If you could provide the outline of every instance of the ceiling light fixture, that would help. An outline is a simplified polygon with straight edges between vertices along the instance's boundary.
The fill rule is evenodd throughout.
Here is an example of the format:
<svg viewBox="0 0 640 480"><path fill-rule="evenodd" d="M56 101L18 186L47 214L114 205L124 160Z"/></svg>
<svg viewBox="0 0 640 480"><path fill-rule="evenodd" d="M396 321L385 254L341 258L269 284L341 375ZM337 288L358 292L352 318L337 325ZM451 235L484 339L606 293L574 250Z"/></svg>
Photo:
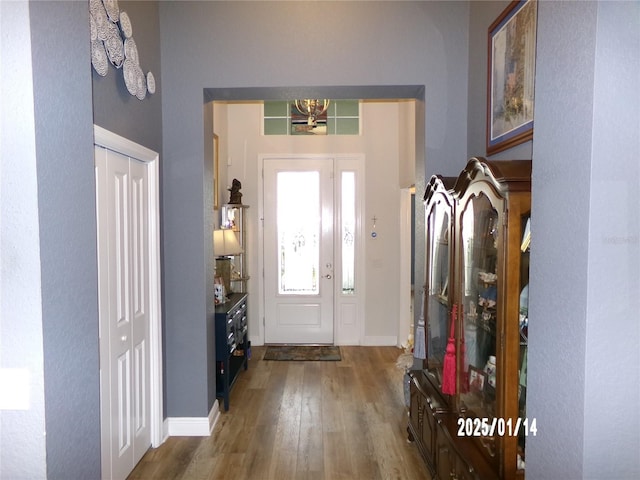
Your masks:
<svg viewBox="0 0 640 480"><path fill-rule="evenodd" d="M329 99L302 99L293 101L296 108L300 113L300 114L308 117L308 125L316 126L318 117L325 113L329 107L330 101Z"/></svg>

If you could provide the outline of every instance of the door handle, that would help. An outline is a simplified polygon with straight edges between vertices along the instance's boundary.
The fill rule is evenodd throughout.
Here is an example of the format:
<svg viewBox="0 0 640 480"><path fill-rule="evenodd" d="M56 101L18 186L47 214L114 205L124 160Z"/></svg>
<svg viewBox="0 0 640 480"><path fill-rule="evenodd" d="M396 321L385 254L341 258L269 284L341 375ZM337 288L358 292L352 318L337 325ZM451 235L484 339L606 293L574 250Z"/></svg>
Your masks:
<svg viewBox="0 0 640 480"><path fill-rule="evenodd" d="M124 334L121 338L122 343L123 342L126 342L128 337L125 335Z"/></svg>
<svg viewBox="0 0 640 480"><path fill-rule="evenodd" d="M324 277L327 279L331 279L332 277L332 275L330 274L326 274Z"/></svg>

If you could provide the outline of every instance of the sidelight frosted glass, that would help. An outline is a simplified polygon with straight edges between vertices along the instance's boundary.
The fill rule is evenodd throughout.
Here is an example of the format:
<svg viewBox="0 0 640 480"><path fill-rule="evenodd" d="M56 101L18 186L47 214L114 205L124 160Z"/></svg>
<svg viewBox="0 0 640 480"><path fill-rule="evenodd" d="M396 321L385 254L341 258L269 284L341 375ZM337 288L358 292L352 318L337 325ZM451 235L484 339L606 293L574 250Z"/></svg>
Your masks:
<svg viewBox="0 0 640 480"><path fill-rule="evenodd" d="M341 226L342 256L341 260L342 274L342 294L355 294L355 224L356 220L355 211L355 172L345 172L342 173L341 184Z"/></svg>

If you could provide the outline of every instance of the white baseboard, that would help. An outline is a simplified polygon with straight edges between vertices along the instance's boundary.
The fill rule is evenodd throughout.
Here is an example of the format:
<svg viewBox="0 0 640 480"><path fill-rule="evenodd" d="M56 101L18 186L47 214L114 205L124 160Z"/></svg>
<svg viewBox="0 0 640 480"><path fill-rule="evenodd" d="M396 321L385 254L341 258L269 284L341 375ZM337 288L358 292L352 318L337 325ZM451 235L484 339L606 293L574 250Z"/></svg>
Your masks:
<svg viewBox="0 0 640 480"><path fill-rule="evenodd" d="M209 436L212 433L215 426L217 422L220 417L220 413L219 406L217 398L214 402L214 404L211 409L208 416L209 424Z"/></svg>
<svg viewBox="0 0 640 480"><path fill-rule="evenodd" d="M209 413L208 417L170 417L166 419L168 436L210 436L220 416L217 398Z"/></svg>
<svg viewBox="0 0 640 480"><path fill-rule="evenodd" d="M362 343L363 346L398 346L398 341L397 336L365 336Z"/></svg>
<svg viewBox="0 0 640 480"><path fill-rule="evenodd" d="M165 418L163 422L162 430L162 442L160 443L164 443L169 437L169 418ZM155 445L154 448L158 447L160 445Z"/></svg>

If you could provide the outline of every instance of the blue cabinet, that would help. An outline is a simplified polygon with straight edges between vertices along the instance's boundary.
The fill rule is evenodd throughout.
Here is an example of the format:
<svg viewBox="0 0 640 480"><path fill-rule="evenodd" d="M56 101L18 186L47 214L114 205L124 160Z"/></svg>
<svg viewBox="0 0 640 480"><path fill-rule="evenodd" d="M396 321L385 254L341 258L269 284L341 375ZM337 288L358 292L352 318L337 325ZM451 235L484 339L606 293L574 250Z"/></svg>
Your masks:
<svg viewBox="0 0 640 480"><path fill-rule="evenodd" d="M218 397L223 399L225 411L229 409L229 397L231 388L241 370L248 370L248 344L247 293L232 293L226 303L216 306L215 313L216 366L216 393Z"/></svg>

